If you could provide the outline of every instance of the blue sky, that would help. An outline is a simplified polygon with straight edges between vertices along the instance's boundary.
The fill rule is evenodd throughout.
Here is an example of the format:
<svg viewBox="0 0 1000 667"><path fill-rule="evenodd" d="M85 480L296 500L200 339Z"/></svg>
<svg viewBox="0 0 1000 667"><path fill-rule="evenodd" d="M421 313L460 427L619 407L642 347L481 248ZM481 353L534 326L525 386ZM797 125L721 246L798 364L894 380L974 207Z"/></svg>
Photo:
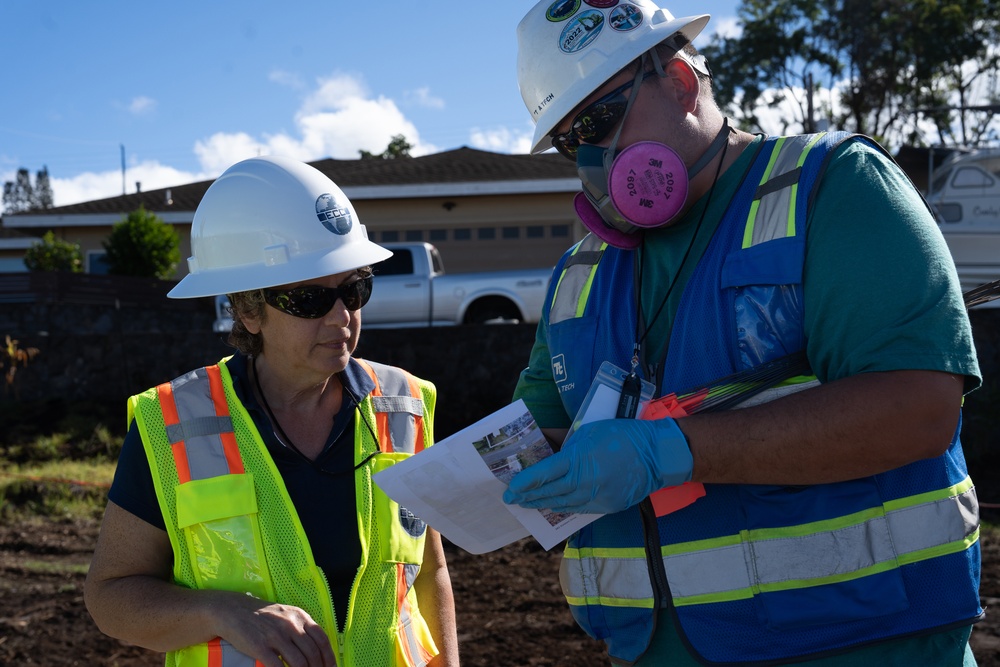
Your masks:
<svg viewBox="0 0 1000 667"><path fill-rule="evenodd" d="M518 92L515 74L516 26L533 0L500 0L488 3L397 0L305 0L297 2L177 0L170 2L0 0L0 92L0 181L11 180L20 166L35 172L47 165L57 206L122 194L122 145L125 153L125 189L134 193L136 180L147 190L214 178L233 162L259 154L284 154L304 160L358 157L358 149L381 152L394 134L405 134L418 156L464 146L509 153L527 153L532 126ZM695 45L703 46L714 32L732 33L737 2L733 0L665 4L675 16L709 13L714 17Z"/></svg>

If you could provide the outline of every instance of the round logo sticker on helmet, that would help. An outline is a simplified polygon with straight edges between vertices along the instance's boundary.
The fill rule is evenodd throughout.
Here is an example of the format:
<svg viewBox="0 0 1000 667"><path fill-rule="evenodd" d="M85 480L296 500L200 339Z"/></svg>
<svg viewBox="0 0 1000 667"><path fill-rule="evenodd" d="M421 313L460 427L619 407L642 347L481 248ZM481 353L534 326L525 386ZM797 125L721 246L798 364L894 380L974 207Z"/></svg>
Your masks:
<svg viewBox="0 0 1000 667"><path fill-rule="evenodd" d="M618 4L619 0L585 0L586 4L598 8L609 8L614 6Z"/></svg>
<svg viewBox="0 0 1000 667"><path fill-rule="evenodd" d="M639 26L643 20L643 15L640 9L633 5L627 3L615 8L611 13L609 17L609 23L612 29L619 31L629 31Z"/></svg>
<svg viewBox="0 0 1000 667"><path fill-rule="evenodd" d="M598 36L603 28L605 21L603 13L597 10L589 10L579 14L564 28L560 37L560 49L566 53L573 53L584 48Z"/></svg>
<svg viewBox="0 0 1000 667"><path fill-rule="evenodd" d="M553 22L560 22L569 18L581 7L581 0L556 0L547 10L545 15L547 20Z"/></svg>
<svg viewBox="0 0 1000 667"><path fill-rule="evenodd" d="M417 517L410 511L400 505L398 514L400 523L405 532L412 537L417 538L421 537L425 532L427 525L424 521Z"/></svg>
<svg viewBox="0 0 1000 667"><path fill-rule="evenodd" d="M330 231L339 235L346 235L351 231L353 224L351 211L347 208L339 205L333 195L326 193L318 197L315 204L317 217L324 227Z"/></svg>

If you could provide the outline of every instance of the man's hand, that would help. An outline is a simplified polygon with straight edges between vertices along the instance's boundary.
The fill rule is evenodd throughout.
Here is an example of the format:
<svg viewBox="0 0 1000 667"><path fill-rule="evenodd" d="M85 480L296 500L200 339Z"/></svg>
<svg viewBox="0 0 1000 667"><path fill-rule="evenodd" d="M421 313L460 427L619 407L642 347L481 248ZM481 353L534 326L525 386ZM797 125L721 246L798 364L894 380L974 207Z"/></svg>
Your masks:
<svg viewBox="0 0 1000 667"><path fill-rule="evenodd" d="M554 511L604 514L618 512L636 504L655 491L666 486L676 486L691 479L693 460L687 441L673 419L658 420L616 419L597 421L583 426L568 439L560 452L529 467L515 476L504 495L504 502L528 508L547 508Z"/></svg>

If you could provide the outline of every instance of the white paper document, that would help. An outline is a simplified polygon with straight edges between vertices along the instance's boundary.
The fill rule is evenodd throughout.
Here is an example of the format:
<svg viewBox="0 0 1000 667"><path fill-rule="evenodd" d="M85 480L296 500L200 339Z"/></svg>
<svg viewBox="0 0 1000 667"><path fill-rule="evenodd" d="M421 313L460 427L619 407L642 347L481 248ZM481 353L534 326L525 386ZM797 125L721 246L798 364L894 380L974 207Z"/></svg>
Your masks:
<svg viewBox="0 0 1000 667"><path fill-rule="evenodd" d="M547 550L601 516L594 514L570 514L528 509L503 503L502 496L511 479L517 472L550 455L553 451L523 402L518 400L429 448L374 475L373 480L388 496L420 518L456 545L475 555L490 552L531 534Z"/></svg>

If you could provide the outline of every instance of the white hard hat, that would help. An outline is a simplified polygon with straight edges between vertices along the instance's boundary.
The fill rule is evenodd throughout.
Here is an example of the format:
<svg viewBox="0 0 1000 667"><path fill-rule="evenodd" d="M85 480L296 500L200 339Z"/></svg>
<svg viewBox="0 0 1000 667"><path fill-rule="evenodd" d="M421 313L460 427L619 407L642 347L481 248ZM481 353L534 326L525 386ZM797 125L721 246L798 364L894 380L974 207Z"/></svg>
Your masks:
<svg viewBox="0 0 1000 667"><path fill-rule="evenodd" d="M536 125L530 153L538 153L550 147L547 138L560 121L585 99L631 62L662 42L675 37L677 51L693 40L710 20L709 14L678 18L647 0L541 0L521 21L517 30L518 41L517 74L522 98Z"/></svg>
<svg viewBox="0 0 1000 667"><path fill-rule="evenodd" d="M297 160L275 157L262 157L242 161L227 169L206 191L194 215L191 232L192 257L188 258L189 273L167 295L172 298L189 298L218 295L276 286L336 274L379 262L392 256L390 251L370 241L351 203L337 185L320 171Z"/></svg>

